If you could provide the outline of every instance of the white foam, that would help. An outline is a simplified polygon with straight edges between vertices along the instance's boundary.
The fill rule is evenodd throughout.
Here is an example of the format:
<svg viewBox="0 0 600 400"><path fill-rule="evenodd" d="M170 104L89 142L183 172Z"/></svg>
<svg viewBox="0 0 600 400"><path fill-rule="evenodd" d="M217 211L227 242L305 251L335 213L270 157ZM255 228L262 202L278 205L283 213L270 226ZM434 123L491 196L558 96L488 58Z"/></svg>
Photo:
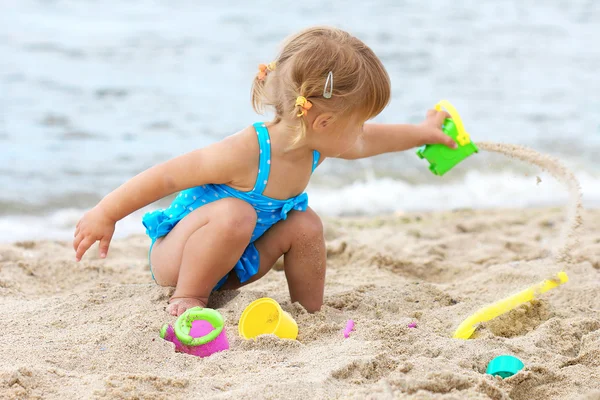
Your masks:
<svg viewBox="0 0 600 400"><path fill-rule="evenodd" d="M507 172L492 174L469 171L463 180L453 183L442 183L444 178L440 178L440 185L413 185L401 180L388 178L358 181L340 188L322 187L311 185L308 190L310 206L321 215L328 216L353 215L379 215L387 213L412 211L445 210L460 208L472 208L476 209L498 207L514 208L564 205L568 199L568 194L561 185L549 175L540 173L541 183L537 183L536 175L525 175ZM75 225L85 210L71 209L58 210L43 216L19 215L0 217L0 242L46 239L72 240ZM580 179L585 206L600 206L600 178L580 171L576 176ZM119 238L134 234L144 234L145 230L141 223L141 218L144 213L158 207L150 206L127 217L118 223L114 237Z"/></svg>
<svg viewBox="0 0 600 400"><path fill-rule="evenodd" d="M11 242L25 240L32 240L51 239L72 241L76 224L86 210L69 208L55 211L43 216L23 215L13 215L0 217L0 242ZM115 231L114 238L126 237L132 234L145 234L145 229L141 223L141 217L146 210L141 210L123 219L117 223L117 227Z"/></svg>
<svg viewBox="0 0 600 400"><path fill-rule="evenodd" d="M446 184L441 180L439 185L412 185L404 181L387 178L357 182L335 190L316 187L309 187L310 206L319 213L335 216L351 214L360 214L373 215L393 212L431 210L446 210L460 208L480 208L503 207L509 208L562 205L567 201L568 195L564 188L550 176L544 173L537 174L542 180L538 185L536 175L525 176L507 172L493 174L470 171L461 182ZM584 205L600 205L600 179L584 172L577 175L581 182L584 198Z"/></svg>

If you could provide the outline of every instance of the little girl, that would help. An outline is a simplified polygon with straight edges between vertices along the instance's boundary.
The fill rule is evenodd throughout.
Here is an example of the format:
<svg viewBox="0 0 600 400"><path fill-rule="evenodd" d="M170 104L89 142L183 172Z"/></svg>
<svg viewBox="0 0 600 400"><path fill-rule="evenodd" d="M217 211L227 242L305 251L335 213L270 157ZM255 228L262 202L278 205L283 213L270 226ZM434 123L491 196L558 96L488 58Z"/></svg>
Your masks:
<svg viewBox="0 0 600 400"><path fill-rule="evenodd" d="M276 116L271 122L258 122L221 141L157 165L139 174L109 194L81 218L76 227L73 244L78 261L95 242L99 240L100 258L106 257L116 222L133 212L172 193L180 192L168 209L147 213L142 220L151 241L149 259L152 276L160 286L176 286L167 311L178 316L190 307L205 306L212 291L238 288L259 279L266 274L280 257L284 255L284 268L292 302L298 302L310 312L319 310L323 302L326 256L322 224L318 216L308 206L308 198L304 191L314 169L328 157L355 159L410 149L425 144L442 143L454 148L454 142L441 131L441 125L448 114L430 109L424 122L418 125L364 124L385 109L390 99L390 82L387 72L373 51L360 40L339 29L315 26L288 38L274 62L260 65L252 86L252 104L257 113L271 107Z"/></svg>

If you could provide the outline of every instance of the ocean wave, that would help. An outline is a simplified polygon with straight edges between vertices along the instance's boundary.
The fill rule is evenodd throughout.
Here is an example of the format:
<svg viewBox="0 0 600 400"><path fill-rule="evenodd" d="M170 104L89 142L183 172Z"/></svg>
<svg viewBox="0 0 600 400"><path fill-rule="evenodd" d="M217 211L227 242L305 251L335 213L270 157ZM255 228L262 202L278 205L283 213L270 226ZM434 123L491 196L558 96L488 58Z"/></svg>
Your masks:
<svg viewBox="0 0 600 400"><path fill-rule="evenodd" d="M511 208L557 206L564 205L568 197L567 190L547 174L521 174L507 171L494 174L470 170L463 179L447 183L440 178L440 184L412 184L400 179L384 178L359 181L340 187L332 188L327 186L311 185L308 190L310 206L320 215L333 217L337 216L378 215L400 212L446 210L468 208ZM0 217L0 242L43 239L72 240L75 224L83 214L85 210L76 208L63 208L41 215L12 214ZM119 222L115 234L115 238L145 233L140 219L144 213L166 204L162 201L138 211ZM600 205L600 177L587 173L578 173L583 193L584 205L588 207Z"/></svg>
<svg viewBox="0 0 600 400"><path fill-rule="evenodd" d="M490 208L494 207L511 208L561 205L568 199L567 190L546 173L532 174L520 174L507 171L494 174L469 171L461 181L436 184L410 184L405 181L385 178L356 182L333 191L320 187L309 187L308 193L311 207L320 213L333 216L352 215L372 215L399 212L438 210L445 210L461 208ZM585 206L596 206L600 204L600 177L585 173L576 174L582 187Z"/></svg>

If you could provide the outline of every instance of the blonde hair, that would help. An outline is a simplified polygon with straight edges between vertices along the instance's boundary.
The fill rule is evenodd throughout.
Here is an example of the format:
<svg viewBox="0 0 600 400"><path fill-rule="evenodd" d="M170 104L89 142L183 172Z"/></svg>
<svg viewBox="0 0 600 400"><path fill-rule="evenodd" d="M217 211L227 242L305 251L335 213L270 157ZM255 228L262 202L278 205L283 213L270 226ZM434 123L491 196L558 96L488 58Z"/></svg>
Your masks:
<svg viewBox="0 0 600 400"><path fill-rule="evenodd" d="M356 113L362 122L377 116L388 104L391 90L389 77L380 60L369 47L360 40L340 29L329 27L313 27L300 32L288 38L284 43L283 48L266 74L257 74L252 86L252 104L255 111L262 114L268 107L275 111L275 123L282 121L286 115L293 124L298 133L293 142L297 143L305 137L307 128L306 118L297 115L302 113L302 109L295 100L300 96L304 97L322 112L332 112L337 116L345 116ZM323 96L327 77L332 71L334 83L331 99Z"/></svg>

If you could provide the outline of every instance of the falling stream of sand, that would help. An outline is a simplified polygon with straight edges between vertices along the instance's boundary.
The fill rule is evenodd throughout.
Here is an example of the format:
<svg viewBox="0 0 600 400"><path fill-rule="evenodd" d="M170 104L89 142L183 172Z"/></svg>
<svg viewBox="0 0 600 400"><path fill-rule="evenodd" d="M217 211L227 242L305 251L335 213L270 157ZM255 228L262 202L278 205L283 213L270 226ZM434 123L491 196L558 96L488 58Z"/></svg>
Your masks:
<svg viewBox="0 0 600 400"><path fill-rule="evenodd" d="M529 148L517 145L486 142L479 142L477 145L479 149L502 154L506 156L524 161L537 166L549 173L556 179L568 188L569 194L569 199L567 207L567 221L562 233L561 240L553 250L553 255L557 263L567 263L571 262L571 255L573 248L578 244L577 235L577 229L582 223L582 196L579 182L573 173L568 169L556 158L546 155L541 154Z"/></svg>

